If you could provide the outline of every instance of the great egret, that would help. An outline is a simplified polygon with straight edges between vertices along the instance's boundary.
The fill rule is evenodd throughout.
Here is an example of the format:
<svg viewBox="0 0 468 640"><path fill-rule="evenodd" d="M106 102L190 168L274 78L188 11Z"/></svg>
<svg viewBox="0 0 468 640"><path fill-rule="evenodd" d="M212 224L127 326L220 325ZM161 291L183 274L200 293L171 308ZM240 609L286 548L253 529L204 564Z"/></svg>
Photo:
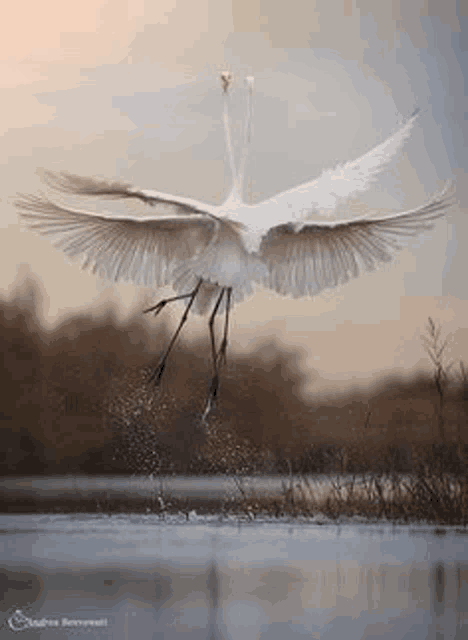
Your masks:
<svg viewBox="0 0 468 640"><path fill-rule="evenodd" d="M204 417L208 414L219 390L219 365L226 357L230 307L253 293L255 283L286 296L315 296L324 289L336 287L388 261L401 246L401 241L431 227L436 219L443 215L451 202L447 187L426 204L415 209L378 218L367 216L341 221L311 221L311 214L320 209L332 212L340 201L367 189L378 173L408 138L417 114L413 114L396 133L358 159L322 173L319 178L255 204L246 204L242 198L244 172L250 138L253 77L246 78L248 103L240 168L237 172L232 145L228 105L232 75L225 71L221 76L224 99L224 130L233 186L225 202L218 206L151 190L141 190L120 182L73 176L65 172L45 174L49 186L67 194L141 200L152 208L152 216L126 218L105 216L61 206L44 195L22 195L16 204L24 221L41 234L57 237L57 245L69 256L85 255L84 268L91 266L93 273L100 272L113 281L129 280L138 285L159 287L170 284L179 295L163 300L146 312L158 313L170 302L185 298L188 303L179 325L152 378L157 384L161 378L169 354L191 310L203 316L214 303L209 323L213 364L213 375ZM220 348L216 349L214 326L215 314L225 312L224 332Z"/></svg>

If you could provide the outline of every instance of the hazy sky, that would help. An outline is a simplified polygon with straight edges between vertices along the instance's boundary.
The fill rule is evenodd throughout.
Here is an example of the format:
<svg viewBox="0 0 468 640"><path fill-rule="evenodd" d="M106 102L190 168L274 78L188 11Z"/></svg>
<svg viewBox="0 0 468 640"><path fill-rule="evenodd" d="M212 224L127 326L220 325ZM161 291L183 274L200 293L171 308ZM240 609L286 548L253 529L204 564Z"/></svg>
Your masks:
<svg viewBox="0 0 468 640"><path fill-rule="evenodd" d="M468 231L466 171L468 161L466 77L468 73L468 6L466 2L342 0L291 0L287 2L252 0L110 0L82 0L78 5L56 0L25 0L4 8L0 44L0 75L2 107L0 285L4 298L11 297L28 264L42 283L44 296L43 320L47 327L74 313L89 309L98 316L110 301L117 305L122 319L140 311L153 298L129 284L115 287L72 264L45 239L21 230L13 203L16 192L34 193L42 186L37 172L44 168L81 174L124 178L139 186L219 203L229 188L222 124L222 99L218 72L228 67L236 77L232 94L234 126L238 132L245 96L242 79L249 74L256 76L252 147L248 169L250 200L257 201L318 175L322 169L355 158L390 134L418 106L422 111L408 143L376 185L362 200L366 205L398 211L424 203L449 177L456 180L459 205L432 232L412 241L393 264L315 299L291 300L263 290L234 309L231 329L232 349L249 351L257 340L274 337L283 344L302 349L304 371L314 370L320 377L311 390L336 390L396 371L407 372L428 362L419 337L429 314L444 324L444 332L454 334L453 357L468 359L468 324L466 239ZM204 327L205 320L194 318L184 332L193 334ZM176 319L181 308L164 312ZM160 290L153 300L168 293Z"/></svg>

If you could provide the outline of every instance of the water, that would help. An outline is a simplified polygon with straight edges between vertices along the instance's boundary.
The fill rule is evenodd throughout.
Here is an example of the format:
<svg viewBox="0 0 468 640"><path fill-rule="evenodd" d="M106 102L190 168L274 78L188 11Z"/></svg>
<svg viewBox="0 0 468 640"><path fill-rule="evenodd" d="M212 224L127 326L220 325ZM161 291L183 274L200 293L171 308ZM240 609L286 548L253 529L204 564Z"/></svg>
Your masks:
<svg viewBox="0 0 468 640"><path fill-rule="evenodd" d="M168 476L159 478L116 476L56 476L50 477L38 476L1 478L0 483L0 491L3 496L30 497L37 499L63 497L69 498L71 502L86 499L100 498L104 495L108 498L125 498L150 497L155 494L162 494L192 499L221 500L231 495L239 495L238 486L240 482L245 492L254 491L259 494L272 494L281 495L284 487L311 489L315 498L320 498L332 491L332 482L338 481L342 485L354 481L358 489L363 483L362 477L345 474L338 476L327 474L317 474L303 477L298 475L291 476L277 476L241 477L237 478L222 476L201 477L197 476ZM381 485L390 485L388 480ZM400 475L404 481L406 476Z"/></svg>
<svg viewBox="0 0 468 640"><path fill-rule="evenodd" d="M226 476L173 476L164 476L159 478L116 476L46 476L16 477L4 478L0 480L0 488L6 493L18 492L24 495L33 495L37 497L53 496L57 497L65 495L84 497L98 496L105 492L110 496L150 496L152 492L159 491L169 492L176 497L224 497L227 492L236 490L236 483L233 478ZM281 493L283 483L291 481L288 477L278 476L251 477L237 479L244 485L259 492L276 492ZM309 480L316 488L325 485L330 486L331 476L327 475L310 476ZM296 483L300 480L297 476Z"/></svg>
<svg viewBox="0 0 468 640"><path fill-rule="evenodd" d="M187 637L194 638L233 639L344 638L348 640L378 638L427 640L468 638L468 566L467 535L453 527L437 532L433 528L348 525L311 525L296 523L240 523L192 516L190 522L176 516L163 521L157 516L0 516L0 536L1 638L14 637L10 625L21 629L20 638L58 639L72 637L153 640ZM87 630L70 626L78 621L106 625Z"/></svg>

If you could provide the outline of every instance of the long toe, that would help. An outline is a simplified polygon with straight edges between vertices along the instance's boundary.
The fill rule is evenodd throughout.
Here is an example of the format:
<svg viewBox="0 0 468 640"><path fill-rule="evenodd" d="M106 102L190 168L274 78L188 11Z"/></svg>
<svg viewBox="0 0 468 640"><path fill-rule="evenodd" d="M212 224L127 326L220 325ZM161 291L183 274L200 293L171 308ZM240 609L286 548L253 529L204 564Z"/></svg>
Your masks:
<svg viewBox="0 0 468 640"><path fill-rule="evenodd" d="M150 378L150 382L154 382L155 386L159 386L165 367L165 363L161 363L155 370L151 376Z"/></svg>
<svg viewBox="0 0 468 640"><path fill-rule="evenodd" d="M155 316L157 316L167 303L167 301L162 301L155 305L155 306L143 311L144 314L152 312L156 313L155 314Z"/></svg>
<svg viewBox="0 0 468 640"><path fill-rule="evenodd" d="M215 400L211 393L210 392L205 408L202 418L202 424L205 425L206 423L207 418L211 411L215 409L216 405Z"/></svg>
<svg viewBox="0 0 468 640"><path fill-rule="evenodd" d="M152 312L158 308L159 306L159 304L145 310L143 310L143 314L146 314Z"/></svg>

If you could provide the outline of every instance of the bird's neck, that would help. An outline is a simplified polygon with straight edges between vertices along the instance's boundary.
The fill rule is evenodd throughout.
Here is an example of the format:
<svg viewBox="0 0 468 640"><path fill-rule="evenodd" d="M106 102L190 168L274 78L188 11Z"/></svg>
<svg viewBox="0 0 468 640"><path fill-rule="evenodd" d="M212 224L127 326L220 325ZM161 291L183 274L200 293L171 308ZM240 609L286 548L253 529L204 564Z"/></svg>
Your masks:
<svg viewBox="0 0 468 640"><path fill-rule="evenodd" d="M235 184L232 188L223 206L230 209L235 209L235 208L244 205L238 185Z"/></svg>

